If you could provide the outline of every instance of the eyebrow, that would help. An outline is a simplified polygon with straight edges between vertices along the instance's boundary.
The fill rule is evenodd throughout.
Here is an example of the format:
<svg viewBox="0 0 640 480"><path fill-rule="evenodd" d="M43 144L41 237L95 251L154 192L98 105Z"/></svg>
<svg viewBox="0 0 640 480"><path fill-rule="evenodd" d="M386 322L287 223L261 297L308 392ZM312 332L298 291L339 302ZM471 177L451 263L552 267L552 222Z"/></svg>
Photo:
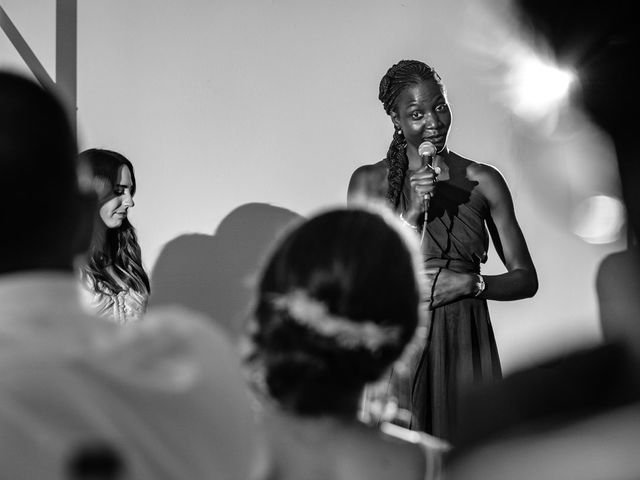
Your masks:
<svg viewBox="0 0 640 480"><path fill-rule="evenodd" d="M444 96L440 94L441 95L439 95L433 99L433 102L442 102L446 103L446 100ZM408 107L415 106L419 106L425 101L427 101L428 100L424 100L422 101L413 101L407 105Z"/></svg>

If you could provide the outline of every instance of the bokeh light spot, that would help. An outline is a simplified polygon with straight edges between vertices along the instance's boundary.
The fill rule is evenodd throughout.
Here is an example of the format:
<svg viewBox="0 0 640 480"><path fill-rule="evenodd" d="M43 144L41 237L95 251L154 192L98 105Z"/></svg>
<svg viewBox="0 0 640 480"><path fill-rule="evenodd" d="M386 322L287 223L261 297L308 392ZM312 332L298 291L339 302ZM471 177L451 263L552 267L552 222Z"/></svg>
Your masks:
<svg viewBox="0 0 640 480"><path fill-rule="evenodd" d="M617 198L605 195L594 195L581 202L575 209L572 216L572 231L586 242L593 244L602 244L614 242L619 239L625 220L625 210L621 201Z"/></svg>

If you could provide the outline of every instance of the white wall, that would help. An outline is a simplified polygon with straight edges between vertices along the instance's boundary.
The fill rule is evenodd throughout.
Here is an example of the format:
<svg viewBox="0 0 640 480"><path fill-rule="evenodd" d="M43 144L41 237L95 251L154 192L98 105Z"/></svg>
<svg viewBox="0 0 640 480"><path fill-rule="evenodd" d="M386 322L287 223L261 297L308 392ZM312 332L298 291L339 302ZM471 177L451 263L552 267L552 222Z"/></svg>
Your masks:
<svg viewBox="0 0 640 480"><path fill-rule="evenodd" d="M479 40L493 32L478 14L478 1L420 0L188 0L80 0L78 4L78 121L81 148L100 147L121 151L133 161L138 178L138 192L131 220L138 229L146 265L150 271L165 244L179 235L191 232L213 234L221 220L238 206L252 202L272 204L305 215L323 207L343 203L350 174L359 165L383 158L392 134L391 124L377 99L378 83L387 68L401 58L418 58L437 67L448 87L455 119L449 147L460 153L499 167L513 190L517 212L539 272L541 289L533 300L490 304L505 370L510 371L549 348L561 348L579 338L594 340L599 336L593 280L598 261L608 252L622 248L621 243L599 246L587 245L569 231L567 218L578 194L559 172L579 166L589 155L566 156L581 138L577 135L549 138L520 124L496 97L496 69L490 57L478 53ZM54 72L54 0L1 0L2 5L50 72ZM4 35L0 34L0 65L26 70ZM500 265L493 253L485 272L500 272ZM582 188L581 195L601 187Z"/></svg>

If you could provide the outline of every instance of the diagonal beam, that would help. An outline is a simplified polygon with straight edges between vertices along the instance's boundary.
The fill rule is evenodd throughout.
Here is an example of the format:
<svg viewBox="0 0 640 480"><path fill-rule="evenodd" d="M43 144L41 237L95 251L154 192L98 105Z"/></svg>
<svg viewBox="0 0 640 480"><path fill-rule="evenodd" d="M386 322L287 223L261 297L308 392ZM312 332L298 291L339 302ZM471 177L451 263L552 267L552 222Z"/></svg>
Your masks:
<svg viewBox="0 0 640 480"><path fill-rule="evenodd" d="M77 0L56 0L56 82L65 100L69 110L69 117L74 130L76 129L77 99Z"/></svg>
<svg viewBox="0 0 640 480"><path fill-rule="evenodd" d="M0 5L0 26L32 73L44 88L61 96L68 110L68 116L74 132L76 130L77 116L77 0L56 0L56 81L54 82L7 14Z"/></svg>
<svg viewBox="0 0 640 480"><path fill-rule="evenodd" d="M0 5L0 26L7 36L21 57L33 74L43 87L51 91L55 90L55 84L32 50L26 42L2 7Z"/></svg>

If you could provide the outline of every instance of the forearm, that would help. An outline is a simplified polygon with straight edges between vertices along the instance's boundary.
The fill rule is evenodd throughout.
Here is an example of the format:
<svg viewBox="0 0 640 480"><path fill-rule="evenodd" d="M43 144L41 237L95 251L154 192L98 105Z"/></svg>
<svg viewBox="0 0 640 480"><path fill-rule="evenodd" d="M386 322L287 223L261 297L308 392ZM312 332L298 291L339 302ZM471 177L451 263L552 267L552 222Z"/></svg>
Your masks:
<svg viewBox="0 0 640 480"><path fill-rule="evenodd" d="M537 292L538 286L537 276L535 271L524 269L515 269L506 273L498 275L482 275L485 282L485 289L479 296L486 299L504 301L517 300L532 297Z"/></svg>

